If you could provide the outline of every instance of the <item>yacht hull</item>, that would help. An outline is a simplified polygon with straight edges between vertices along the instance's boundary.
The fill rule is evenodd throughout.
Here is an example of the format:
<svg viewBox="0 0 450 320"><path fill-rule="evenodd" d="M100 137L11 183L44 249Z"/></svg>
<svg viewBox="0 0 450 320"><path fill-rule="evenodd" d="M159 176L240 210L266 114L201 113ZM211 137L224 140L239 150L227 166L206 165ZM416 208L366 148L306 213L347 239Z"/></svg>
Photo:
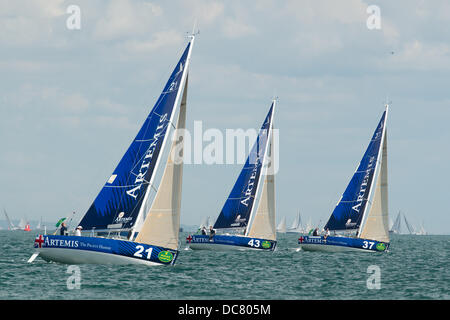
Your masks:
<svg viewBox="0 0 450 320"><path fill-rule="evenodd" d="M132 264L157 265L174 265L178 251L161 247L124 240L92 237L76 236L40 235L35 240L35 252L44 260L67 264L113 264L117 265Z"/></svg>
<svg viewBox="0 0 450 320"><path fill-rule="evenodd" d="M350 251L369 252L383 252L388 251L389 243L374 240L358 238L336 237L329 236L325 238L324 236L302 236L297 240L302 250L309 251L336 252L346 252Z"/></svg>
<svg viewBox="0 0 450 320"><path fill-rule="evenodd" d="M230 235L216 235L210 239L209 235L192 235L187 238L186 242L191 249L198 250L230 251L231 250L249 250L270 251L274 251L276 247L277 241L273 240L258 238L242 236Z"/></svg>

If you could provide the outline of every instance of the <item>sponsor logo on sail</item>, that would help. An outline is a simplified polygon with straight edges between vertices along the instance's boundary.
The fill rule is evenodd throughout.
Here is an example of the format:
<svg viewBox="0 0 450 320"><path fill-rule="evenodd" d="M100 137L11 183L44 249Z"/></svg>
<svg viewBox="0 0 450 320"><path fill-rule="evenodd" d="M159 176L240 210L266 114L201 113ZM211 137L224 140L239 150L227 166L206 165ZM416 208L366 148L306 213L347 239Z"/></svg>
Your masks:
<svg viewBox="0 0 450 320"><path fill-rule="evenodd" d="M361 184L359 193L357 199L357 203L356 205L352 207L352 209L359 213L362 202L364 200L364 196L366 192L368 185L369 180L371 171L375 161L375 156L371 156L369 160L368 166L365 172L367 172L366 173Z"/></svg>
<svg viewBox="0 0 450 320"><path fill-rule="evenodd" d="M167 127L165 123L168 117L167 113L160 117L159 125L157 126L156 131L153 137L152 142L144 155L142 163L139 172L136 176L135 182L134 183L135 187L130 190L126 191L127 194L133 198L136 199L144 181L153 157L154 152L159 141L162 136L164 136L165 128Z"/></svg>
<svg viewBox="0 0 450 320"><path fill-rule="evenodd" d="M125 217L124 219L125 212L120 212L118 216L115 220L116 223L125 223L132 220L132 217Z"/></svg>
<svg viewBox="0 0 450 320"><path fill-rule="evenodd" d="M158 258L161 262L165 262L165 263L169 262L173 260L173 254L171 252L167 251L162 251L158 254Z"/></svg>
<svg viewBox="0 0 450 320"><path fill-rule="evenodd" d="M242 200L240 202L247 207L248 207L250 199L251 199L252 191L254 187L257 174L259 161L259 156L256 160L255 164L251 173L246 189L244 194L245 198Z"/></svg>
<svg viewBox="0 0 450 320"><path fill-rule="evenodd" d="M241 226L243 223L245 226L246 218L241 218L241 217L239 214L234 221L235 222L229 225L232 227Z"/></svg>

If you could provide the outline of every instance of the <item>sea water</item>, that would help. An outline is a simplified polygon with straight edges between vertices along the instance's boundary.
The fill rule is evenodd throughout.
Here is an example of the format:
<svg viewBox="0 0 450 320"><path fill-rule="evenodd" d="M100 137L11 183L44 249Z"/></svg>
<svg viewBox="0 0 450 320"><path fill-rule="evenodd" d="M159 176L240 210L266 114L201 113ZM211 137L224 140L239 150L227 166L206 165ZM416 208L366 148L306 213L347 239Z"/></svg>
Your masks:
<svg viewBox="0 0 450 320"><path fill-rule="evenodd" d="M297 242L298 234L278 234L278 244L275 252L246 251L216 252L212 251L195 251L186 248L185 240L187 233L180 233L181 249L175 266L158 266L152 267L136 265L117 266L107 265L83 265L73 266L56 263L47 263L38 257L32 264L26 262L34 251L33 246L36 232L12 231L0 230L0 299L6 300L25 299L53 300L66 299L114 299L153 300L157 299L198 300L256 299L271 300L335 299L449 299L450 276L449 267L450 236L433 236L394 235L391 240L390 251L385 253L366 253L362 252L328 253L300 251Z"/></svg>

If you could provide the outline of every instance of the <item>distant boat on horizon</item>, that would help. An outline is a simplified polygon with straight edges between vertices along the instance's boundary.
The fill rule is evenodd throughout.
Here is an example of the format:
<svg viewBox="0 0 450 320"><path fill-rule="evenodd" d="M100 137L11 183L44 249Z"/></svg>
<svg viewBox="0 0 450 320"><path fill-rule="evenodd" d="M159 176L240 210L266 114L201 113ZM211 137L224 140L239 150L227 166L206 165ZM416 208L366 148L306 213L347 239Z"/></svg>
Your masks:
<svg viewBox="0 0 450 320"><path fill-rule="evenodd" d="M286 217L283 217L277 227L276 230L279 233L286 233Z"/></svg>
<svg viewBox="0 0 450 320"><path fill-rule="evenodd" d="M15 226L12 222L8 215L6 211L6 209L4 209L4 214L6 218L8 225L8 230L14 231L15 230L19 230L20 228Z"/></svg>

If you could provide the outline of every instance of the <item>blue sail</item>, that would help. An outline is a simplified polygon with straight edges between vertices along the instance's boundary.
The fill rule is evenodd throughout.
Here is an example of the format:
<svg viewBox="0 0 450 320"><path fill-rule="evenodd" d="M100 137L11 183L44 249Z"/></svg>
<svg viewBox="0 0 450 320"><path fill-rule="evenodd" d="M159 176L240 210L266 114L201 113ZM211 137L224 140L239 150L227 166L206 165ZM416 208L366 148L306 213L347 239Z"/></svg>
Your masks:
<svg viewBox="0 0 450 320"><path fill-rule="evenodd" d="M386 110L383 114L366 151L356 171L348 185L339 202L336 206L330 218L325 226L325 229L336 230L353 230L359 228L367 203L373 180L382 138L383 130L385 124Z"/></svg>
<svg viewBox="0 0 450 320"><path fill-rule="evenodd" d="M131 228L134 224L138 215L143 201L153 175L165 136L175 107L176 98L182 81L183 72L186 65L191 41L187 46L156 103L138 133L114 171L80 222L83 229L105 229L111 227L125 229Z"/></svg>
<svg viewBox="0 0 450 320"><path fill-rule="evenodd" d="M264 157L267 145L268 137L271 125L272 115L274 104L273 102L260 130L256 141L236 182L217 219L214 225L214 229L231 228L243 228L247 226L253 206L256 193L264 161Z"/></svg>

